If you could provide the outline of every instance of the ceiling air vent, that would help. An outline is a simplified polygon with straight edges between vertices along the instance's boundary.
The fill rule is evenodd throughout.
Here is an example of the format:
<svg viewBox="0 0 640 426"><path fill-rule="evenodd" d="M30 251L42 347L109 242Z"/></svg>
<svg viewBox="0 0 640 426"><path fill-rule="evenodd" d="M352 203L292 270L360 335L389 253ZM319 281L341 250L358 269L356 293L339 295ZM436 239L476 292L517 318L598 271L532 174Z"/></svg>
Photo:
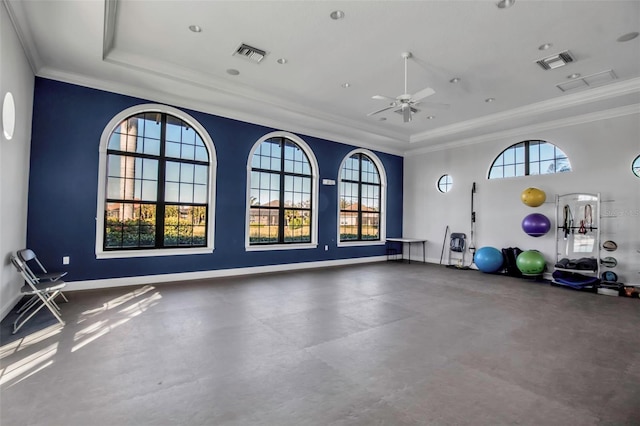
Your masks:
<svg viewBox="0 0 640 426"><path fill-rule="evenodd" d="M612 82L618 78L612 69L597 73L587 76L573 79L567 82L561 83L555 86L563 92L565 92L585 88L600 86Z"/></svg>
<svg viewBox="0 0 640 426"><path fill-rule="evenodd" d="M549 70L558 68L567 64L575 61L575 60L571 53L567 50L555 55L545 58L541 59L535 62L539 65L545 70Z"/></svg>
<svg viewBox="0 0 640 426"><path fill-rule="evenodd" d="M233 55L243 57L251 61L256 63L260 63L266 55L266 51L253 47L243 43L238 48Z"/></svg>

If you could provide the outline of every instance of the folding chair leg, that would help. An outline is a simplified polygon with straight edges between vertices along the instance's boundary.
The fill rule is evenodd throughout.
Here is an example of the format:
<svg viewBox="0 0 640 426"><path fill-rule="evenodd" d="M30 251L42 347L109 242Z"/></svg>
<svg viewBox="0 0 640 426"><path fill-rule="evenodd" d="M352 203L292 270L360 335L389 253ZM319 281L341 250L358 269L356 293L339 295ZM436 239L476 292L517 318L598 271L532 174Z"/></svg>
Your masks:
<svg viewBox="0 0 640 426"><path fill-rule="evenodd" d="M34 310L24 319L20 322L21 318L30 310L26 310L14 321L13 328L13 335L30 319L45 306L47 307L61 325L65 325L65 323L62 319L57 309L51 303L52 299L56 297L60 293L59 289L48 296L46 299L43 295L38 293L36 296L44 303L39 306ZM33 307L33 303L31 307Z"/></svg>
<svg viewBox="0 0 640 426"><path fill-rule="evenodd" d="M69 301L66 297L63 292L60 292L60 296L63 298L65 303L68 303Z"/></svg>
<svg viewBox="0 0 640 426"><path fill-rule="evenodd" d="M29 300L20 307L17 311L18 314L22 313L24 311L28 310L32 305L38 301L38 297L35 295L33 295Z"/></svg>

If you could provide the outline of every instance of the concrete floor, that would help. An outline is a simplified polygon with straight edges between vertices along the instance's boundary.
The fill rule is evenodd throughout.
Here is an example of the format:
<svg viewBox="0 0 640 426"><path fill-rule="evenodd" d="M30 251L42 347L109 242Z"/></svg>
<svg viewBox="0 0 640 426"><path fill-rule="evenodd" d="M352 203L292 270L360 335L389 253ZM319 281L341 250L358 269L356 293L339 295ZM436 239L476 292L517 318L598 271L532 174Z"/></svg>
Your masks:
<svg viewBox="0 0 640 426"><path fill-rule="evenodd" d="M268 275L69 293L70 303L62 305L66 327L57 327L46 312L16 337L7 333L11 315L2 322L0 425L368 425L640 425L640 300L578 292L537 282L428 265L390 262Z"/></svg>

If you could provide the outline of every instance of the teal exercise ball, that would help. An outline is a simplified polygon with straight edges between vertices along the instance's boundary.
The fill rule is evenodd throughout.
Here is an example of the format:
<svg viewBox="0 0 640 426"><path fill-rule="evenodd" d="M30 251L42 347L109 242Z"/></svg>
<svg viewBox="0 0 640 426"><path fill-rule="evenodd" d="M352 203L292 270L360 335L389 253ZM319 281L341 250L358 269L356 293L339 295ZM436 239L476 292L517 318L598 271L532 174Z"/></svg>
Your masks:
<svg viewBox="0 0 640 426"><path fill-rule="evenodd" d="M486 247L482 247L477 250L474 255L474 262L480 271L487 273L493 273L498 271L503 267L504 259L501 251L496 248L487 246Z"/></svg>
<svg viewBox="0 0 640 426"><path fill-rule="evenodd" d="M538 275L542 274L545 269L546 262L543 256L539 251L535 250L529 250L521 253L516 259L516 264L519 270L525 275Z"/></svg>

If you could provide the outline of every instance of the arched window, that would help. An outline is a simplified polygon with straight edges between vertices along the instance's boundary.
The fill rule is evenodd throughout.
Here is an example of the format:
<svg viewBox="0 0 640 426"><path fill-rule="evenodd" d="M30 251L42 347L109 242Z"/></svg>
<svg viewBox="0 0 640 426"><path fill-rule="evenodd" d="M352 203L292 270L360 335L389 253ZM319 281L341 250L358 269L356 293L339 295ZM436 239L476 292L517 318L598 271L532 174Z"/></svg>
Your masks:
<svg viewBox="0 0 640 426"><path fill-rule="evenodd" d="M284 132L275 132L265 136L258 141L251 152L248 167L248 213L246 243L247 249L314 248L317 244L317 219L316 215L317 193L317 164L312 152L305 142L297 136Z"/></svg>
<svg viewBox="0 0 640 426"><path fill-rule="evenodd" d="M532 175L547 174L566 172L571 171L571 166L568 158L565 153L556 146L548 142L539 140L528 140L513 145L504 150L494 161L489 172L488 178L492 179Z"/></svg>
<svg viewBox="0 0 640 426"><path fill-rule="evenodd" d="M383 172L382 164L374 154L365 150L355 150L346 156L340 168L339 191L339 239L340 243L355 242L378 242L385 239L384 231L386 222L384 214L386 179Z"/></svg>
<svg viewBox="0 0 640 426"><path fill-rule="evenodd" d="M100 182L98 202L98 223L96 237L96 252L99 257L141 256L211 252L213 248L213 235L215 155L212 141L204 128L188 115L176 109L160 105L144 105L131 108L117 115L104 130L100 147Z"/></svg>

